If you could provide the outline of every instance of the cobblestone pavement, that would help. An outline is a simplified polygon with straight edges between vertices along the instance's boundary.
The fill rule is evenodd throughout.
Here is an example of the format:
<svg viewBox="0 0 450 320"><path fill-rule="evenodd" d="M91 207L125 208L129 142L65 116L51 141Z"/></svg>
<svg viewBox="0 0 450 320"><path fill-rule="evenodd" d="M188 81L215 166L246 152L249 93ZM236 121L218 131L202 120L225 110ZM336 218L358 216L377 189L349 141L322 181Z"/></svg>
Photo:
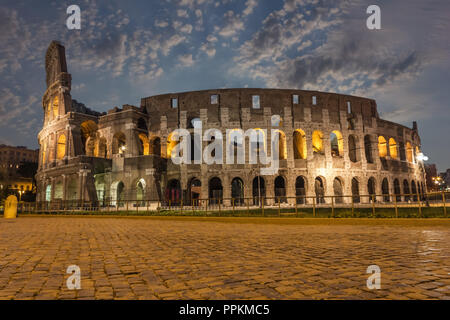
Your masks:
<svg viewBox="0 0 450 320"><path fill-rule="evenodd" d="M255 223L204 221L188 219L53 217L23 217L13 221L0 219L0 299L335 299L450 299L450 228L448 223L442 226L367 225L357 222L353 225L336 225L332 223L306 223L285 224L265 223L260 219ZM69 265L78 265L81 269L81 291L69 291L66 286L66 270ZM376 264L381 268L381 290L367 290L367 266Z"/></svg>

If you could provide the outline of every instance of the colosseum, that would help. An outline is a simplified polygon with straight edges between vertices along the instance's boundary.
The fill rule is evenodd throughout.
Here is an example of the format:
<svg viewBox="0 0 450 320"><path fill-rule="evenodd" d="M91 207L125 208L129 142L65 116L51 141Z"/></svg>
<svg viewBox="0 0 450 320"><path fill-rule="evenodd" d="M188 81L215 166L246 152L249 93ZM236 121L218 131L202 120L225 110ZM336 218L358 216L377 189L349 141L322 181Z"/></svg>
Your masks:
<svg viewBox="0 0 450 320"><path fill-rule="evenodd" d="M167 94L142 98L140 107L125 105L100 114L71 98L71 76L68 72L64 47L55 41L50 44L46 56L47 89L42 100L45 115L43 128L38 135L40 147L39 166L36 178L38 186L38 201L45 203L90 203L99 206L117 207L125 200L132 200L137 207L143 202L155 201L159 203L188 204L205 199L212 204L243 204L242 199L250 199L255 206L263 199L268 206L280 201L285 206L308 203L349 202L352 198L362 202L371 202L369 195L378 202L407 201L410 197L403 194L424 193L424 171L420 156L421 144L416 123L410 128L379 118L375 100L347 95L312 91L275 89L223 89ZM248 163L249 152L252 147L269 154L272 146L270 135L255 145L244 140L244 145L233 145L244 151L246 161L242 164L216 164L196 163L175 165L170 157L177 143L172 136L174 129L185 129L194 136L195 127L200 121L204 131L213 128L220 130L225 138L228 130L266 130L277 135L280 161L278 173L274 175L261 175L261 165ZM216 137L211 137L210 141L201 141L203 150ZM273 116L279 119L274 132Z"/></svg>

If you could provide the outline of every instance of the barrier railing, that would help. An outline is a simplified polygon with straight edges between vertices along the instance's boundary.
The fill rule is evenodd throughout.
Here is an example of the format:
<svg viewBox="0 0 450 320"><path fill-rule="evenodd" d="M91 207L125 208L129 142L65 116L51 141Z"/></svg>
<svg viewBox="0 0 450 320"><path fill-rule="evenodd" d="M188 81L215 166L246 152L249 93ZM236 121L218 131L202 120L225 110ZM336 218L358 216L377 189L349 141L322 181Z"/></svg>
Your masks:
<svg viewBox="0 0 450 320"><path fill-rule="evenodd" d="M144 200L107 200L96 202L81 201L75 200L27 203L19 201L18 214L25 213L46 214L50 213L71 214L115 214L140 215L144 214L151 215L215 215L266 216L357 217L390 217L394 218L409 217L448 217L447 213L450 200L450 192L436 192L424 194L382 194L360 195L340 195L296 196L224 198L196 199Z"/></svg>

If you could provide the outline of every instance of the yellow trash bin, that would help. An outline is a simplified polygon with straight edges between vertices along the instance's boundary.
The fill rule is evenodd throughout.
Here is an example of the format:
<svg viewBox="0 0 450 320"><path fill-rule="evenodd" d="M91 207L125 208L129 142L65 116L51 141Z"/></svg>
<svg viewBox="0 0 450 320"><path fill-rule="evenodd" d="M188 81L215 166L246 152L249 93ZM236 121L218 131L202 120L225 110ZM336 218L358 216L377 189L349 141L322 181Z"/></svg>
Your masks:
<svg viewBox="0 0 450 320"><path fill-rule="evenodd" d="M9 219L15 219L17 216L17 209L18 201L16 196L12 195L11 195L6 199L5 203L4 214L4 218Z"/></svg>

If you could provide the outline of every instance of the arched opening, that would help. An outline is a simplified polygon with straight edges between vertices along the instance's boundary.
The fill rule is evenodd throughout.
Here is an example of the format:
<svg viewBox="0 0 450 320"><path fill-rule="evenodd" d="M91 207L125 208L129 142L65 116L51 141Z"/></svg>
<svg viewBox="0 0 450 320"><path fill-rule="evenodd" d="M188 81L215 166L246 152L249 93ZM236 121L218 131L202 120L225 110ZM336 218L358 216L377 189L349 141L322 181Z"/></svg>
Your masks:
<svg viewBox="0 0 450 320"><path fill-rule="evenodd" d="M47 144L48 143L44 142L42 148L42 165L45 165L47 160Z"/></svg>
<svg viewBox="0 0 450 320"><path fill-rule="evenodd" d="M287 158L287 151L286 138L285 133L280 130L276 130L276 138L278 142L279 158L279 160L286 160Z"/></svg>
<svg viewBox="0 0 450 320"><path fill-rule="evenodd" d="M349 155L350 161L354 162L354 163L359 161L360 160L359 156L358 143L357 137L354 135L350 135L349 138L348 146L349 148Z"/></svg>
<svg viewBox="0 0 450 320"><path fill-rule="evenodd" d="M213 177L209 182L209 202L211 205L220 204L222 203L223 195L223 188L222 183L220 179L216 177Z"/></svg>
<svg viewBox="0 0 450 320"><path fill-rule="evenodd" d="M323 154L323 133L320 131L317 130L313 132L312 139L313 149L313 153L322 154Z"/></svg>
<svg viewBox="0 0 450 320"><path fill-rule="evenodd" d="M306 159L307 157L307 151L306 136L304 131L300 129L298 129L294 131L293 141L294 151L294 159Z"/></svg>
<svg viewBox="0 0 450 320"><path fill-rule="evenodd" d="M52 191L51 190L52 188L50 184L46 186L45 199L46 202L49 202L53 199L51 199L51 195Z"/></svg>
<svg viewBox="0 0 450 320"><path fill-rule="evenodd" d="M415 181L413 180L411 183L411 191L413 195L413 200L416 201L417 201L417 190Z"/></svg>
<svg viewBox="0 0 450 320"><path fill-rule="evenodd" d="M265 134L263 130L258 128L254 128L248 139L249 145L249 160L250 160L254 159L253 158L256 154L255 163L260 163L262 162L262 158L266 156L266 139ZM247 139L246 142L244 143L247 143Z"/></svg>
<svg viewBox="0 0 450 320"><path fill-rule="evenodd" d="M372 148L371 137L368 135L367 134L364 138L365 154L366 159L367 163L371 163L375 162L373 160Z"/></svg>
<svg viewBox="0 0 450 320"><path fill-rule="evenodd" d="M321 177L317 177L315 180L315 189L316 199L316 203L319 204L325 203L325 197L324 199L325 192L324 179Z"/></svg>
<svg viewBox="0 0 450 320"><path fill-rule="evenodd" d="M125 134L121 133L123 132L119 132L115 134L114 133L113 140L113 150L112 148L113 154L124 154L126 150L126 139Z"/></svg>
<svg viewBox="0 0 450 320"><path fill-rule="evenodd" d="M94 183L98 200L100 205L102 206L104 205L105 195L105 175L103 174L96 174L98 175L94 175Z"/></svg>
<svg viewBox="0 0 450 320"><path fill-rule="evenodd" d="M94 121L90 120L82 123L80 127L81 131L81 136L84 155L88 155L88 151L90 156L94 156L95 140L98 128L97 124ZM89 147L87 144L89 141Z"/></svg>
<svg viewBox="0 0 450 320"><path fill-rule="evenodd" d="M341 132L339 131L333 131L330 135L331 151L331 155L334 157L339 157L343 156L343 137Z"/></svg>
<svg viewBox="0 0 450 320"><path fill-rule="evenodd" d="M395 140L396 139L390 138L389 141L389 147L390 157L393 159L398 159L398 153L397 144Z"/></svg>
<svg viewBox="0 0 450 320"><path fill-rule="evenodd" d="M378 141L378 145L379 155L381 158L385 158L387 155L387 143L386 139L382 136L379 136Z"/></svg>
<svg viewBox="0 0 450 320"><path fill-rule="evenodd" d="M376 197L374 197L376 194L376 187L375 178L371 177L370 177L368 181L367 188L368 186L368 193L370 196L370 202L375 201L376 203Z"/></svg>
<svg viewBox="0 0 450 320"><path fill-rule="evenodd" d="M119 181L115 181L111 186L110 194L111 196L111 203L113 206L122 207L124 204L124 191L125 187L123 182Z"/></svg>
<svg viewBox="0 0 450 320"><path fill-rule="evenodd" d="M96 157L103 158L107 158L107 143L105 138L100 138L98 141L98 146L94 155Z"/></svg>
<svg viewBox="0 0 450 320"><path fill-rule="evenodd" d="M415 161L413 160L414 158L413 148L410 142L407 142L406 145L406 153L407 161L411 163L412 163Z"/></svg>
<svg viewBox="0 0 450 320"><path fill-rule="evenodd" d="M170 159L171 159L172 155L172 153L175 148L179 143L179 141L175 141L174 139L175 137L175 133L171 133L168 137L167 144L167 158Z"/></svg>
<svg viewBox="0 0 450 320"><path fill-rule="evenodd" d="M189 190L190 205L195 206L199 206L199 200L201 193L201 182L200 180L196 178L192 178L190 181L189 186Z"/></svg>
<svg viewBox="0 0 450 320"><path fill-rule="evenodd" d="M235 205L244 205L244 184L241 178L235 178L232 180L231 187L231 195Z"/></svg>
<svg viewBox="0 0 450 320"><path fill-rule="evenodd" d="M282 202L286 202L286 190L285 181L284 177L280 176L279 176L275 179L274 184L274 188L275 200L277 203Z"/></svg>
<svg viewBox="0 0 450 320"><path fill-rule="evenodd" d="M53 117L56 118L59 114L59 100L58 96L55 96L54 100L53 101Z"/></svg>
<svg viewBox="0 0 450 320"><path fill-rule="evenodd" d="M306 179L302 176L298 176L300 177L297 177L295 186L296 190L296 200L297 204L305 204L306 202L306 197L305 199L306 193Z"/></svg>
<svg viewBox="0 0 450 320"><path fill-rule="evenodd" d="M147 135L143 133L139 133L139 136L138 134L140 144L139 147L139 155L142 156L146 156L150 154L150 146L149 141Z"/></svg>
<svg viewBox="0 0 450 320"><path fill-rule="evenodd" d="M167 184L165 197L167 205L172 206L177 206L181 204L182 197L182 193L180 181L176 179L172 179Z"/></svg>
<svg viewBox="0 0 450 320"><path fill-rule="evenodd" d="M343 203L343 185L341 179L336 177L333 182L333 187L334 193L335 199L334 197L335 203Z"/></svg>
<svg viewBox="0 0 450 320"><path fill-rule="evenodd" d="M144 198L145 200L145 195L146 183L144 179L139 179L136 186L136 194L137 206L144 206L145 204Z"/></svg>
<svg viewBox="0 0 450 320"><path fill-rule="evenodd" d="M382 190L383 198L384 202L390 202L390 198L389 183L387 178L384 178L382 182Z"/></svg>
<svg viewBox="0 0 450 320"><path fill-rule="evenodd" d="M140 131L141 130L145 131L146 134L148 132L147 123L145 119L141 118L139 118L137 123L137 127Z"/></svg>
<svg viewBox="0 0 450 320"><path fill-rule="evenodd" d="M394 192L396 196L396 200L397 202L401 201L401 194L400 183L398 179L395 179L394 182Z"/></svg>
<svg viewBox="0 0 450 320"><path fill-rule="evenodd" d="M409 182L405 179L403 182L403 192L405 196L404 195L404 200L407 202L411 201L410 200L410 195Z"/></svg>
<svg viewBox="0 0 450 320"><path fill-rule="evenodd" d="M252 187L253 203L255 205L260 205L261 201L260 200L261 198L265 198L266 194L265 184L265 180L261 177L255 177L252 184L253 188Z"/></svg>
<svg viewBox="0 0 450 320"><path fill-rule="evenodd" d="M66 154L66 136L63 134L59 136L57 144L57 159L60 160L64 158Z"/></svg>
<svg viewBox="0 0 450 320"><path fill-rule="evenodd" d="M188 122L188 129L197 129L202 128L202 123L200 118L194 118L189 121Z"/></svg>
<svg viewBox="0 0 450 320"><path fill-rule="evenodd" d="M402 161L406 161L406 151L405 144L402 142L399 143L400 159Z"/></svg>
<svg viewBox="0 0 450 320"><path fill-rule="evenodd" d="M358 179L354 177L352 180L351 191L352 189L353 202L356 203L360 203L359 183Z"/></svg>
<svg viewBox="0 0 450 320"><path fill-rule="evenodd" d="M152 155L161 156L161 139L158 137L153 137L150 142L150 154Z"/></svg>

